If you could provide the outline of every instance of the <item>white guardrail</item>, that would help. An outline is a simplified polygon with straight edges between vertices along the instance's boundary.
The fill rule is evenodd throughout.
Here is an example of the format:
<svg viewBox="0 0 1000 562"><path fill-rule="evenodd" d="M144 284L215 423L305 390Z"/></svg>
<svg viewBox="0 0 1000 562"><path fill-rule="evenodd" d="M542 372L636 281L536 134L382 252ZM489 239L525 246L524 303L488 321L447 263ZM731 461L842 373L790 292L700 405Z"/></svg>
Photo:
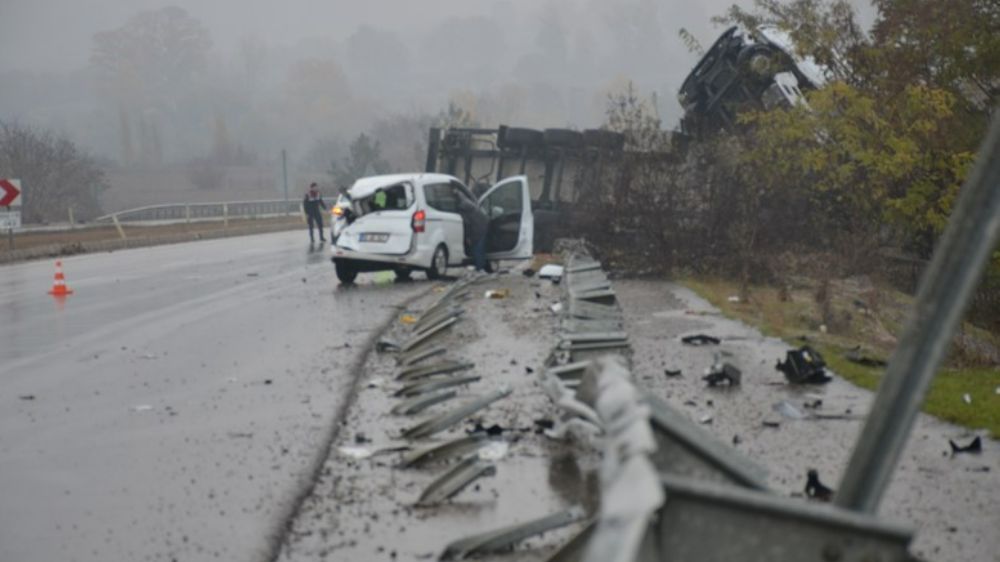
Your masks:
<svg viewBox="0 0 1000 562"><path fill-rule="evenodd" d="M277 200L264 200L206 203L184 203L153 205L111 213L97 218L93 222L100 223L131 222L189 222L193 220L241 218L253 218L296 214L301 212L300 202L296 200L275 199Z"/></svg>

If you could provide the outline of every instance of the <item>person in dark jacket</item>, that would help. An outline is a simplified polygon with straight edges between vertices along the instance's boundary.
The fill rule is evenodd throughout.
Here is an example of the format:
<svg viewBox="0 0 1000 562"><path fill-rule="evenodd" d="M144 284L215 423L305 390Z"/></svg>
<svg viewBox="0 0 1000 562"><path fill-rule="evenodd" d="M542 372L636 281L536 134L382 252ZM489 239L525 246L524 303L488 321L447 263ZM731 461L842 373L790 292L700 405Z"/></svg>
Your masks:
<svg viewBox="0 0 1000 562"><path fill-rule="evenodd" d="M307 218L310 239L311 243L314 242L314 236L313 229L315 224L318 231L321 242L325 242L323 221L322 216L322 210L326 210L327 207L318 190L317 183L313 182L303 200L303 208Z"/></svg>
<svg viewBox="0 0 1000 562"><path fill-rule="evenodd" d="M477 271L482 271L486 269L486 246L489 221L488 217L479 207L477 203L473 201L460 190L455 189L455 193L458 200L458 210L463 219L465 243L467 250L471 250L474 264Z"/></svg>

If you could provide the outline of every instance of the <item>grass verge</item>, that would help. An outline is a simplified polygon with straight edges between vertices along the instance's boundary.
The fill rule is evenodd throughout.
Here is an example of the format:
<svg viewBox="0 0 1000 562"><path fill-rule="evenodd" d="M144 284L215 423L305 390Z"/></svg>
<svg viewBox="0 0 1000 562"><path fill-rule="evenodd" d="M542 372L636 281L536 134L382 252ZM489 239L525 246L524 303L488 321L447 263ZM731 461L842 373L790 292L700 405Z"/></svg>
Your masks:
<svg viewBox="0 0 1000 562"><path fill-rule="evenodd" d="M820 320L821 315L810 286L788 292L783 301L775 288L751 287L749 301L731 301L729 296L739 294L738 283L718 280L689 279L681 281L728 316L755 326L765 334L794 342L804 335L823 356L830 368L845 379L863 388L876 391L884 369L867 367L849 361L843 356L847 350L860 346L871 356L887 359L893 348L910 300L905 295L881 293L879 310L864 309L864 313L853 312L859 299L847 289L835 290L830 300L839 323L836 331L824 330ZM923 406L924 411L941 419L975 429L987 429L995 440L1000 438L1000 370L993 367L967 367L947 363L934 378Z"/></svg>

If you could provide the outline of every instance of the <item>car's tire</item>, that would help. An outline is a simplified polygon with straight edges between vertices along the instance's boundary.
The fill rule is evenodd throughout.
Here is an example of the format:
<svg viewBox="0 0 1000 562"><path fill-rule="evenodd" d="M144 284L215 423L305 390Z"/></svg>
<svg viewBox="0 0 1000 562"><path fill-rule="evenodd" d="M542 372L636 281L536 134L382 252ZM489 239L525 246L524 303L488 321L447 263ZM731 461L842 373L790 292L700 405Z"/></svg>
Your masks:
<svg viewBox="0 0 1000 562"><path fill-rule="evenodd" d="M356 268L349 264L341 261L335 262L336 276L342 284L352 284L356 279L358 272Z"/></svg>
<svg viewBox="0 0 1000 562"><path fill-rule="evenodd" d="M412 269L405 267L400 267L395 269L395 276L397 281L410 281L411 279Z"/></svg>
<svg viewBox="0 0 1000 562"><path fill-rule="evenodd" d="M430 266L426 271L428 279L434 280L439 279L446 273L448 261L448 251L444 244L438 245L433 254Z"/></svg>

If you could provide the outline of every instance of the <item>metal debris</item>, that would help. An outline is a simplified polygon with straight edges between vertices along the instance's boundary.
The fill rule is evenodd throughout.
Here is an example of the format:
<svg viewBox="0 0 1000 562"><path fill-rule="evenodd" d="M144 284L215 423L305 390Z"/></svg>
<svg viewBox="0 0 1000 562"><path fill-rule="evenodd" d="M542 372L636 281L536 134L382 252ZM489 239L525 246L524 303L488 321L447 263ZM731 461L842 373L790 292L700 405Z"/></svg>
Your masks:
<svg viewBox="0 0 1000 562"><path fill-rule="evenodd" d="M440 354L446 353L447 348L443 346L438 346L414 351L409 353L401 354L397 359L397 363L402 366L410 366Z"/></svg>
<svg viewBox="0 0 1000 562"><path fill-rule="evenodd" d="M447 374L469 369L473 368L475 363L467 362L462 362L451 360L445 360L429 365L419 366L410 366L403 369L397 373L395 378L398 380L414 380L437 374Z"/></svg>
<svg viewBox="0 0 1000 562"><path fill-rule="evenodd" d="M435 462L466 454L466 453L483 447L491 441L485 434L473 434L408 452L403 457L399 466L403 468Z"/></svg>
<svg viewBox="0 0 1000 562"><path fill-rule="evenodd" d="M416 439L427 437L450 427L473 413L510 394L511 388L504 386L490 394L461 406L453 410L431 418L403 431L403 437L410 439Z"/></svg>
<svg viewBox="0 0 1000 562"><path fill-rule="evenodd" d="M396 352L400 351L400 347L397 343L384 338L377 341L375 345L375 349L377 353L390 352Z"/></svg>
<svg viewBox="0 0 1000 562"><path fill-rule="evenodd" d="M466 376L440 376L429 377L407 384L395 392L393 396L400 397L410 397L456 386L466 385L480 380L482 378L477 375L468 375Z"/></svg>
<svg viewBox="0 0 1000 562"><path fill-rule="evenodd" d="M399 415L410 415L418 413L431 406L454 398L457 394L455 390L443 390L439 391L415 396L398 404L391 409L391 413Z"/></svg>
<svg viewBox="0 0 1000 562"><path fill-rule="evenodd" d="M511 548L517 543L527 538L583 520L586 514L581 506L573 506L568 509L551 515L523 523L513 525L455 541L446 546L439 559L440 560L464 559L479 554L501 551Z"/></svg>
<svg viewBox="0 0 1000 562"><path fill-rule="evenodd" d="M420 345L449 328L457 322L458 317L450 317L445 320L413 335L400 349L404 352L410 351Z"/></svg>
<svg viewBox="0 0 1000 562"><path fill-rule="evenodd" d="M496 468L494 464L482 460L476 454L465 459L460 463L429 484L415 504L422 506L432 505L443 501L453 496L475 480L483 476L490 476L496 474Z"/></svg>

